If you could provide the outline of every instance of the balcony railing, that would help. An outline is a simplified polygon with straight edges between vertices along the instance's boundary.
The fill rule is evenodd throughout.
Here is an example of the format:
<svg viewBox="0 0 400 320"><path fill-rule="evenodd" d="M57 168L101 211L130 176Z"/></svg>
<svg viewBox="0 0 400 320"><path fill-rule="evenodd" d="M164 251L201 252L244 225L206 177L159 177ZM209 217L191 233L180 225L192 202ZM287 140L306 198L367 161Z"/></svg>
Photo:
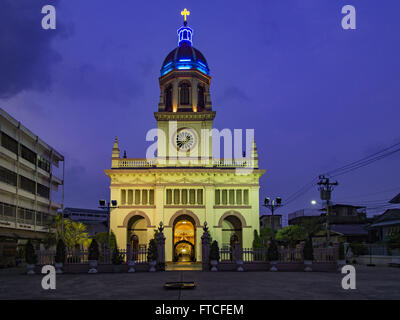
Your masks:
<svg viewBox="0 0 400 320"><path fill-rule="evenodd" d="M15 206L3 203L0 203L0 222L3 226L7 226L11 228L15 228L19 229L19 225L25 226L29 226L32 230L41 231L47 231L49 223L51 220L52 215L47 213L38 212L22 208L18 208L18 214Z"/></svg>
<svg viewBox="0 0 400 320"><path fill-rule="evenodd" d="M213 162L213 166L217 167L230 168L228 167L235 168L253 168L253 167L254 162L252 161L254 160L242 158L244 159L214 159Z"/></svg>
<svg viewBox="0 0 400 320"><path fill-rule="evenodd" d="M212 166L218 168L254 168L254 161L251 159L241 158L243 159L212 159ZM156 167L157 163L157 159L153 159L139 158L131 159L123 159L119 160L117 168L147 168ZM191 165L195 164L194 160L197 160L197 158L189 158L183 157L181 160L184 162L189 161ZM202 160L198 158L198 163L201 167L203 164ZM178 157L177 160L178 161L181 159Z"/></svg>
<svg viewBox="0 0 400 320"><path fill-rule="evenodd" d="M124 159L119 161L118 166L120 168L135 168L150 167L154 167L156 162L155 159L148 159L142 158L144 159Z"/></svg>

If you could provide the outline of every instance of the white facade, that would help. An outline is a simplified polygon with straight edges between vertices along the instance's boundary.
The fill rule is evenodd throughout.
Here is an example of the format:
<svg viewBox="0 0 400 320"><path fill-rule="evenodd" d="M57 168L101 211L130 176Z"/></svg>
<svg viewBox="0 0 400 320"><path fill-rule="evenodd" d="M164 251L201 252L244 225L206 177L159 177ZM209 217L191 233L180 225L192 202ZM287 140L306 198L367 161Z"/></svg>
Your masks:
<svg viewBox="0 0 400 320"><path fill-rule="evenodd" d="M62 209L62 204L53 201L53 192L58 191L63 184L63 177L53 176L53 166L59 166L64 161L64 157L24 126L0 108L0 239L43 239L48 229L46 225L52 215L56 214L58 209Z"/></svg>

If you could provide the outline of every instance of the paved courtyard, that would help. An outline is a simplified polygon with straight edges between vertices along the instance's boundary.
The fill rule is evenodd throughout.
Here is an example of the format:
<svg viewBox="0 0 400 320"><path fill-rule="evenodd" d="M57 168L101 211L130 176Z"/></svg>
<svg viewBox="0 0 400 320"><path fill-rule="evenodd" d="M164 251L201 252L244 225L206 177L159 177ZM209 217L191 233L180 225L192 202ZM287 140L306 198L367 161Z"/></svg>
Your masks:
<svg viewBox="0 0 400 320"><path fill-rule="evenodd" d="M345 290L341 288L341 280L343 275L339 273L263 272L219 272L175 271L152 273L145 272L129 274L69 274L57 275L56 290L43 290L41 286L42 275L29 276L21 274L22 269L0 270L0 299L139 299L182 300L193 299L198 300L209 299L213 300L260 299L400 299L400 268L373 267L357 266L356 290ZM196 281L197 288L190 290L165 290L162 285L167 281Z"/></svg>

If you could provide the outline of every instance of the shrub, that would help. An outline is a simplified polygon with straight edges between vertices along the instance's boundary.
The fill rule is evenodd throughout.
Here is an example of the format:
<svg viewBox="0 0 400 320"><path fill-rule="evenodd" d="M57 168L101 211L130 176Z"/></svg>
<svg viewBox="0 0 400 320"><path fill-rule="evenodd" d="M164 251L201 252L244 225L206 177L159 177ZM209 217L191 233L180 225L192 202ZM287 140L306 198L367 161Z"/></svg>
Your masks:
<svg viewBox="0 0 400 320"><path fill-rule="evenodd" d="M123 256L120 252L118 248L114 248L112 256L112 263L115 265L119 265L123 263Z"/></svg>
<svg viewBox="0 0 400 320"><path fill-rule="evenodd" d="M66 253L65 244L62 239L59 239L57 243L55 259L56 264L57 263L65 263L66 257Z"/></svg>
<svg viewBox="0 0 400 320"><path fill-rule="evenodd" d="M357 256L364 255L368 254L368 249L364 244L360 243L351 243L350 246L354 255Z"/></svg>
<svg viewBox="0 0 400 320"><path fill-rule="evenodd" d="M210 254L209 259L211 260L215 260L219 261L220 259L219 249L218 242L215 240L214 240L211 245Z"/></svg>
<svg viewBox="0 0 400 320"><path fill-rule="evenodd" d="M389 235L387 240L387 244L390 250L391 249L400 249L400 232L396 233L393 233Z"/></svg>
<svg viewBox="0 0 400 320"><path fill-rule="evenodd" d="M150 261L156 261L158 256L157 247L155 239L151 239L149 243L148 253L147 256L147 260Z"/></svg>
<svg viewBox="0 0 400 320"><path fill-rule="evenodd" d="M34 248L30 240L28 240L28 241L25 248L25 259L27 264L36 264L37 262L37 256L35 252Z"/></svg>
<svg viewBox="0 0 400 320"><path fill-rule="evenodd" d="M276 240L271 240L271 241L268 247L267 252L267 257L269 261L277 261L279 258L279 253L277 245L275 241Z"/></svg>
<svg viewBox="0 0 400 320"><path fill-rule="evenodd" d="M112 251L113 250L118 247L116 237L113 231L111 231L109 239L109 247Z"/></svg>
<svg viewBox="0 0 400 320"><path fill-rule="evenodd" d="M253 248L261 248L263 247L261 239L259 235L258 234L257 230L254 230L254 237L253 244Z"/></svg>
<svg viewBox="0 0 400 320"><path fill-rule="evenodd" d="M304 260L314 260L313 252L313 248L312 241L309 239L308 239L305 244L304 249L303 247L303 252Z"/></svg>
<svg viewBox="0 0 400 320"><path fill-rule="evenodd" d="M345 260L345 253L344 246L343 242L340 242L339 245L339 253L338 251L339 256L339 260Z"/></svg>
<svg viewBox="0 0 400 320"><path fill-rule="evenodd" d="M90 245L89 249L88 260L98 260L99 256L99 249L97 241L94 239L93 239Z"/></svg>

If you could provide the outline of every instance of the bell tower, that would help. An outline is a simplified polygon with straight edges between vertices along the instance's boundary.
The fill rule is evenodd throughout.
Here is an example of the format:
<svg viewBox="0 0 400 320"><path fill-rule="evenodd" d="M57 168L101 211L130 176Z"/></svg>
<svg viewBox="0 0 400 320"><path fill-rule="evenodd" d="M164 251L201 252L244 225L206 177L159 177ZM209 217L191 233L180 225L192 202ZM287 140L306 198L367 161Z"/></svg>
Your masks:
<svg viewBox="0 0 400 320"><path fill-rule="evenodd" d="M184 24L177 30L178 40L178 46L168 54L163 63L159 80L160 92L160 99L155 117L158 125L158 129L164 132L165 139L158 139L158 149L157 160L158 166L212 166L212 141L211 132L216 112L212 111L212 105L210 97L210 87L211 79L208 64L203 54L193 46L193 29L188 26L187 17L191 13L186 9L180 13L184 16Z"/></svg>

